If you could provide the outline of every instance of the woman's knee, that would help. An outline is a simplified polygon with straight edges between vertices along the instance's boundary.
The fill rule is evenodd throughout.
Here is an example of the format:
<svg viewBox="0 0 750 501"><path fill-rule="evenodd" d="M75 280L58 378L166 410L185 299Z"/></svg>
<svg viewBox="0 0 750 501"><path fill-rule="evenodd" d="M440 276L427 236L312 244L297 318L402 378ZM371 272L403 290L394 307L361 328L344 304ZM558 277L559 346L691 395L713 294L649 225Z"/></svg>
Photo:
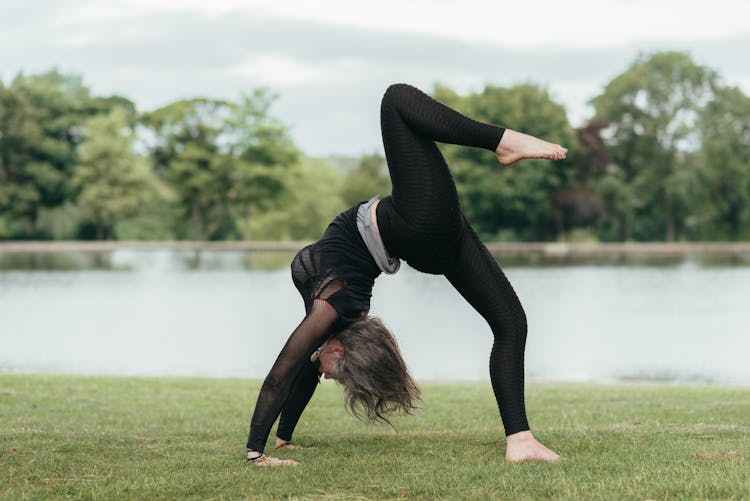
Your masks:
<svg viewBox="0 0 750 501"><path fill-rule="evenodd" d="M511 303L511 315L515 330L519 338L525 340L527 335L528 329L527 318L523 307L514 290L511 292L514 299ZM508 283L511 288L512 291L512 286Z"/></svg>
<svg viewBox="0 0 750 501"><path fill-rule="evenodd" d="M391 106L398 107L406 95L413 90L413 87L405 83L395 83L390 85L389 85L384 94L381 102L381 106Z"/></svg>
<svg viewBox="0 0 750 501"><path fill-rule="evenodd" d="M492 326L492 330L495 340L500 342L503 346L524 346L527 338L527 326L524 316L523 320L515 318L511 320L506 318L501 322L494 323Z"/></svg>
<svg viewBox="0 0 750 501"><path fill-rule="evenodd" d="M515 342L525 342L528 330L527 318L523 308L515 293L508 294L507 289L497 293L494 297L505 297L503 303L492 309L488 319L495 337L499 336Z"/></svg>

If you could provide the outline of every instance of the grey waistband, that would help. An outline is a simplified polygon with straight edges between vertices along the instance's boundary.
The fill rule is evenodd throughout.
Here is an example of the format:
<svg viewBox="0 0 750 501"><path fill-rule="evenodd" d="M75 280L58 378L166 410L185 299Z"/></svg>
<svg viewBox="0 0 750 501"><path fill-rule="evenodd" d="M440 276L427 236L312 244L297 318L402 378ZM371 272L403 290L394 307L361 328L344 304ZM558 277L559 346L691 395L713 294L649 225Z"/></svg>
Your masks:
<svg viewBox="0 0 750 501"><path fill-rule="evenodd" d="M359 232L363 239L371 255L382 272L389 274L394 274L400 269L400 260L389 256L384 246L377 229L372 222L371 213L371 207L380 197L374 196L367 202L360 205L357 212L357 224Z"/></svg>

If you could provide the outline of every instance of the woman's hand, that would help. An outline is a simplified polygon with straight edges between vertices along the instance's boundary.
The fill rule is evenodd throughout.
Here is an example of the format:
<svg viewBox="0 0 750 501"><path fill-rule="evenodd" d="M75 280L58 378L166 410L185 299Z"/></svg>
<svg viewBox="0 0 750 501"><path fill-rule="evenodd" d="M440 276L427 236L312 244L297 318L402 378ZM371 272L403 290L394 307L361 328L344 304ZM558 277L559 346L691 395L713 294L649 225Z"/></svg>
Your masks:
<svg viewBox="0 0 750 501"><path fill-rule="evenodd" d="M248 451L247 456L248 461L251 465L261 467L288 466L299 466L300 463L296 461L288 459L283 459L266 456L253 451Z"/></svg>
<svg viewBox="0 0 750 501"><path fill-rule="evenodd" d="M262 467L288 466L299 466L300 463L296 461L288 459L281 459L273 457L266 457L258 461L252 462L253 466Z"/></svg>
<svg viewBox="0 0 750 501"><path fill-rule="evenodd" d="M301 447L297 445L283 439L277 438L276 440L275 449L300 449Z"/></svg>

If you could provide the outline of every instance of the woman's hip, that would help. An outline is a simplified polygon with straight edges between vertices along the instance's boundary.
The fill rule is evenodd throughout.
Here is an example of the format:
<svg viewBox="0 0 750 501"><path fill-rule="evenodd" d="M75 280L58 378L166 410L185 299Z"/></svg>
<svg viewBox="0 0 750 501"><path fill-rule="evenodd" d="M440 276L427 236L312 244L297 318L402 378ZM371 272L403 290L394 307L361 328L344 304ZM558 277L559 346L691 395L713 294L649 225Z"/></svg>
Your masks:
<svg viewBox="0 0 750 501"><path fill-rule="evenodd" d="M409 265L420 271L435 274L442 274L454 262L464 227L464 218L458 206L426 214L410 214L406 217L400 213L392 198L389 196L382 199L377 206L377 215L378 227L385 246L390 255L406 261Z"/></svg>

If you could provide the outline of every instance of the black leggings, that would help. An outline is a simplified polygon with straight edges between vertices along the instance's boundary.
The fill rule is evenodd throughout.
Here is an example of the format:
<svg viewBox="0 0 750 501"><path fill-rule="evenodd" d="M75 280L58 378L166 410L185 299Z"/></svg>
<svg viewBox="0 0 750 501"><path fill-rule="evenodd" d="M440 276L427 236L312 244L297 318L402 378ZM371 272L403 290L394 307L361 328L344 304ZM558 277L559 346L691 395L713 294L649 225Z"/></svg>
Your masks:
<svg viewBox="0 0 750 501"><path fill-rule="evenodd" d="M494 335L494 341L490 357L490 374L492 386L507 435L529 429L524 404L524 353L527 329L526 316L516 293L498 264L461 212L454 181L446 163L434 141L495 150L504 132L503 128L473 120L440 103L418 89L406 84L393 84L387 90L381 102L381 126L386 156L392 183L392 195L383 199L377 207L378 225L386 247L391 254L405 260L416 269L429 273L443 274L457 290L488 322Z"/></svg>

